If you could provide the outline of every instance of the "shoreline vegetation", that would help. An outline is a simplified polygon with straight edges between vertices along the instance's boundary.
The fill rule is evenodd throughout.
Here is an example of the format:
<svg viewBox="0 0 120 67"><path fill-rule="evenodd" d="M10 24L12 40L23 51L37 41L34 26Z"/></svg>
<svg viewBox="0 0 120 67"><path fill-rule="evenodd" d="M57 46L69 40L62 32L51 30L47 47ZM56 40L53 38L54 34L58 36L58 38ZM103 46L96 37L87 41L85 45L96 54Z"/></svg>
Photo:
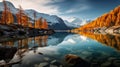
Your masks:
<svg viewBox="0 0 120 67"><path fill-rule="evenodd" d="M109 12L104 14L96 19L80 27L73 30L71 31L74 32L91 32L95 33L108 34L120 34L120 4L119 6Z"/></svg>
<svg viewBox="0 0 120 67"><path fill-rule="evenodd" d="M10 37L14 38L15 37L19 37L24 35L25 36L29 36L29 37L33 36L44 35L49 35L55 32L53 31L55 30L49 29L39 29L27 27L23 27L20 25L10 24L12 25L0 24L0 36Z"/></svg>

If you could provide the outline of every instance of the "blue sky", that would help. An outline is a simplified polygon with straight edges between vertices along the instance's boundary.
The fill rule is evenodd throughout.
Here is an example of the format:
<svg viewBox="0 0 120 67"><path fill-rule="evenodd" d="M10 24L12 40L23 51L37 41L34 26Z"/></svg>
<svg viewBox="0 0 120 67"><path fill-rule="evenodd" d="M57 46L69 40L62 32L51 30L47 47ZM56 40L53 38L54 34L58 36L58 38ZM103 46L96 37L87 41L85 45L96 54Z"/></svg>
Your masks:
<svg viewBox="0 0 120 67"><path fill-rule="evenodd" d="M45 13L53 15L57 15L63 18L64 19L71 20L73 18L89 19L94 19L103 14L107 12L108 12L113 9L119 5L120 5L120 0L10 0L17 8L19 4L21 4L24 10L25 9L34 9L39 12L44 13Z"/></svg>
<svg viewBox="0 0 120 67"><path fill-rule="evenodd" d="M66 0L58 1L58 2L54 0L53 0L54 2L47 4L45 5L49 6L53 5L58 7L58 11L60 11L60 14L58 15L67 17L68 16L72 17L76 17L84 19L93 19L103 14L104 13L105 13L113 9L119 5L120 5L120 0Z"/></svg>

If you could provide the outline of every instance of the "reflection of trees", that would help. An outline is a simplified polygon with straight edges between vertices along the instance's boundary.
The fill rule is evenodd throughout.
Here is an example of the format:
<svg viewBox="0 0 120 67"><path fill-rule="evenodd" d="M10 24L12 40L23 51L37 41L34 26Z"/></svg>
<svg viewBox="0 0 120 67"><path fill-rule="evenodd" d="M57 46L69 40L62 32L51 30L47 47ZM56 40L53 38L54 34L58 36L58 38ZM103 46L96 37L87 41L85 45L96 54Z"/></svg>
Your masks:
<svg viewBox="0 0 120 67"><path fill-rule="evenodd" d="M17 43L18 41L17 45L18 43L18 48L29 48L29 43L31 43L34 39L35 43L33 45L35 44L39 46L40 47L48 46L47 45L48 35L44 35L44 36L31 37L29 38L21 39L17 41L15 40L14 42L14 40L2 42L0 44L3 46L9 46L14 47L16 41Z"/></svg>
<svg viewBox="0 0 120 67"><path fill-rule="evenodd" d="M8 42L4 42L0 43L1 45L6 46L11 46L11 48L14 44L14 41L6 41Z"/></svg>
<svg viewBox="0 0 120 67"><path fill-rule="evenodd" d="M47 46L47 42L48 36L43 36L43 40L44 46Z"/></svg>
<svg viewBox="0 0 120 67"><path fill-rule="evenodd" d="M39 47L47 46L47 42L48 36L46 34L45 36L41 36L35 37L35 43L38 44Z"/></svg>
<svg viewBox="0 0 120 67"><path fill-rule="evenodd" d="M24 48L28 48L28 37L27 39L23 39L22 42L22 46L23 44Z"/></svg>
<svg viewBox="0 0 120 67"><path fill-rule="evenodd" d="M46 34L45 36L41 36L33 37L29 38L21 39L17 41L12 40L10 41L0 43L3 47L4 46L14 47L15 44L17 45L17 51L15 55L17 55L18 59L21 61L23 60L21 59L25 56L24 55L27 51L31 51L31 49L34 51L35 51L36 54L36 48L38 47L42 47L47 46L47 41L48 37ZM32 43L33 47L29 47L30 45L30 43ZM32 42L34 39L34 43ZM35 46L38 45L37 47ZM32 48L30 49L28 48ZM15 42L16 42L17 43L15 43ZM5 49L5 51L6 51L6 50Z"/></svg>
<svg viewBox="0 0 120 67"><path fill-rule="evenodd" d="M104 45L110 46L117 49L118 50L120 50L120 36L116 36L104 34L96 34L90 33L86 32L88 33L84 32L80 32L79 34L86 36L92 39L96 40L101 43L106 44Z"/></svg>

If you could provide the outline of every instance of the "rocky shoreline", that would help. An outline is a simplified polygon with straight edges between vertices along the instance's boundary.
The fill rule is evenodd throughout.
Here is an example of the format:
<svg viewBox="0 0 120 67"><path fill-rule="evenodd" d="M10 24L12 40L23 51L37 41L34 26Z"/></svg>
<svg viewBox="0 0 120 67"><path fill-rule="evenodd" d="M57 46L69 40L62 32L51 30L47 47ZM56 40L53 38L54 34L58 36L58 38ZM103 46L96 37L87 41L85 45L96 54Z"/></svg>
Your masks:
<svg viewBox="0 0 120 67"><path fill-rule="evenodd" d="M19 25L14 25L16 24L12 25L4 25L0 24L0 36L9 37L13 38L21 36L28 36L28 37L42 35L49 35L55 32L53 31L55 30L49 29L38 29L27 27L23 27Z"/></svg>
<svg viewBox="0 0 120 67"><path fill-rule="evenodd" d="M114 35L120 34L120 26L114 26L107 28L108 27L103 27L95 28L89 32L92 32L100 34L102 33L103 34L116 34Z"/></svg>

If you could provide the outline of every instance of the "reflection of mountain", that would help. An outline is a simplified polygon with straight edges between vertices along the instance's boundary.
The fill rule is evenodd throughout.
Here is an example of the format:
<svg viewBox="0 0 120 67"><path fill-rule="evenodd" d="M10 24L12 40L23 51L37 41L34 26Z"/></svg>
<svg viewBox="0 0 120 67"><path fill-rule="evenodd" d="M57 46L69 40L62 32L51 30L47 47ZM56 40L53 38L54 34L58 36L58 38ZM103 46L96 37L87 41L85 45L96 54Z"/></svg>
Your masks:
<svg viewBox="0 0 120 67"><path fill-rule="evenodd" d="M99 42L111 47L116 48L114 49L120 50L120 36L107 35L103 34L98 34L88 33L80 32L79 34L83 35L98 41Z"/></svg>
<svg viewBox="0 0 120 67"><path fill-rule="evenodd" d="M64 39L69 33L56 33L54 34L50 36L49 35L48 41L48 45L57 45L63 41ZM62 35L61 36L61 34L62 34Z"/></svg>

